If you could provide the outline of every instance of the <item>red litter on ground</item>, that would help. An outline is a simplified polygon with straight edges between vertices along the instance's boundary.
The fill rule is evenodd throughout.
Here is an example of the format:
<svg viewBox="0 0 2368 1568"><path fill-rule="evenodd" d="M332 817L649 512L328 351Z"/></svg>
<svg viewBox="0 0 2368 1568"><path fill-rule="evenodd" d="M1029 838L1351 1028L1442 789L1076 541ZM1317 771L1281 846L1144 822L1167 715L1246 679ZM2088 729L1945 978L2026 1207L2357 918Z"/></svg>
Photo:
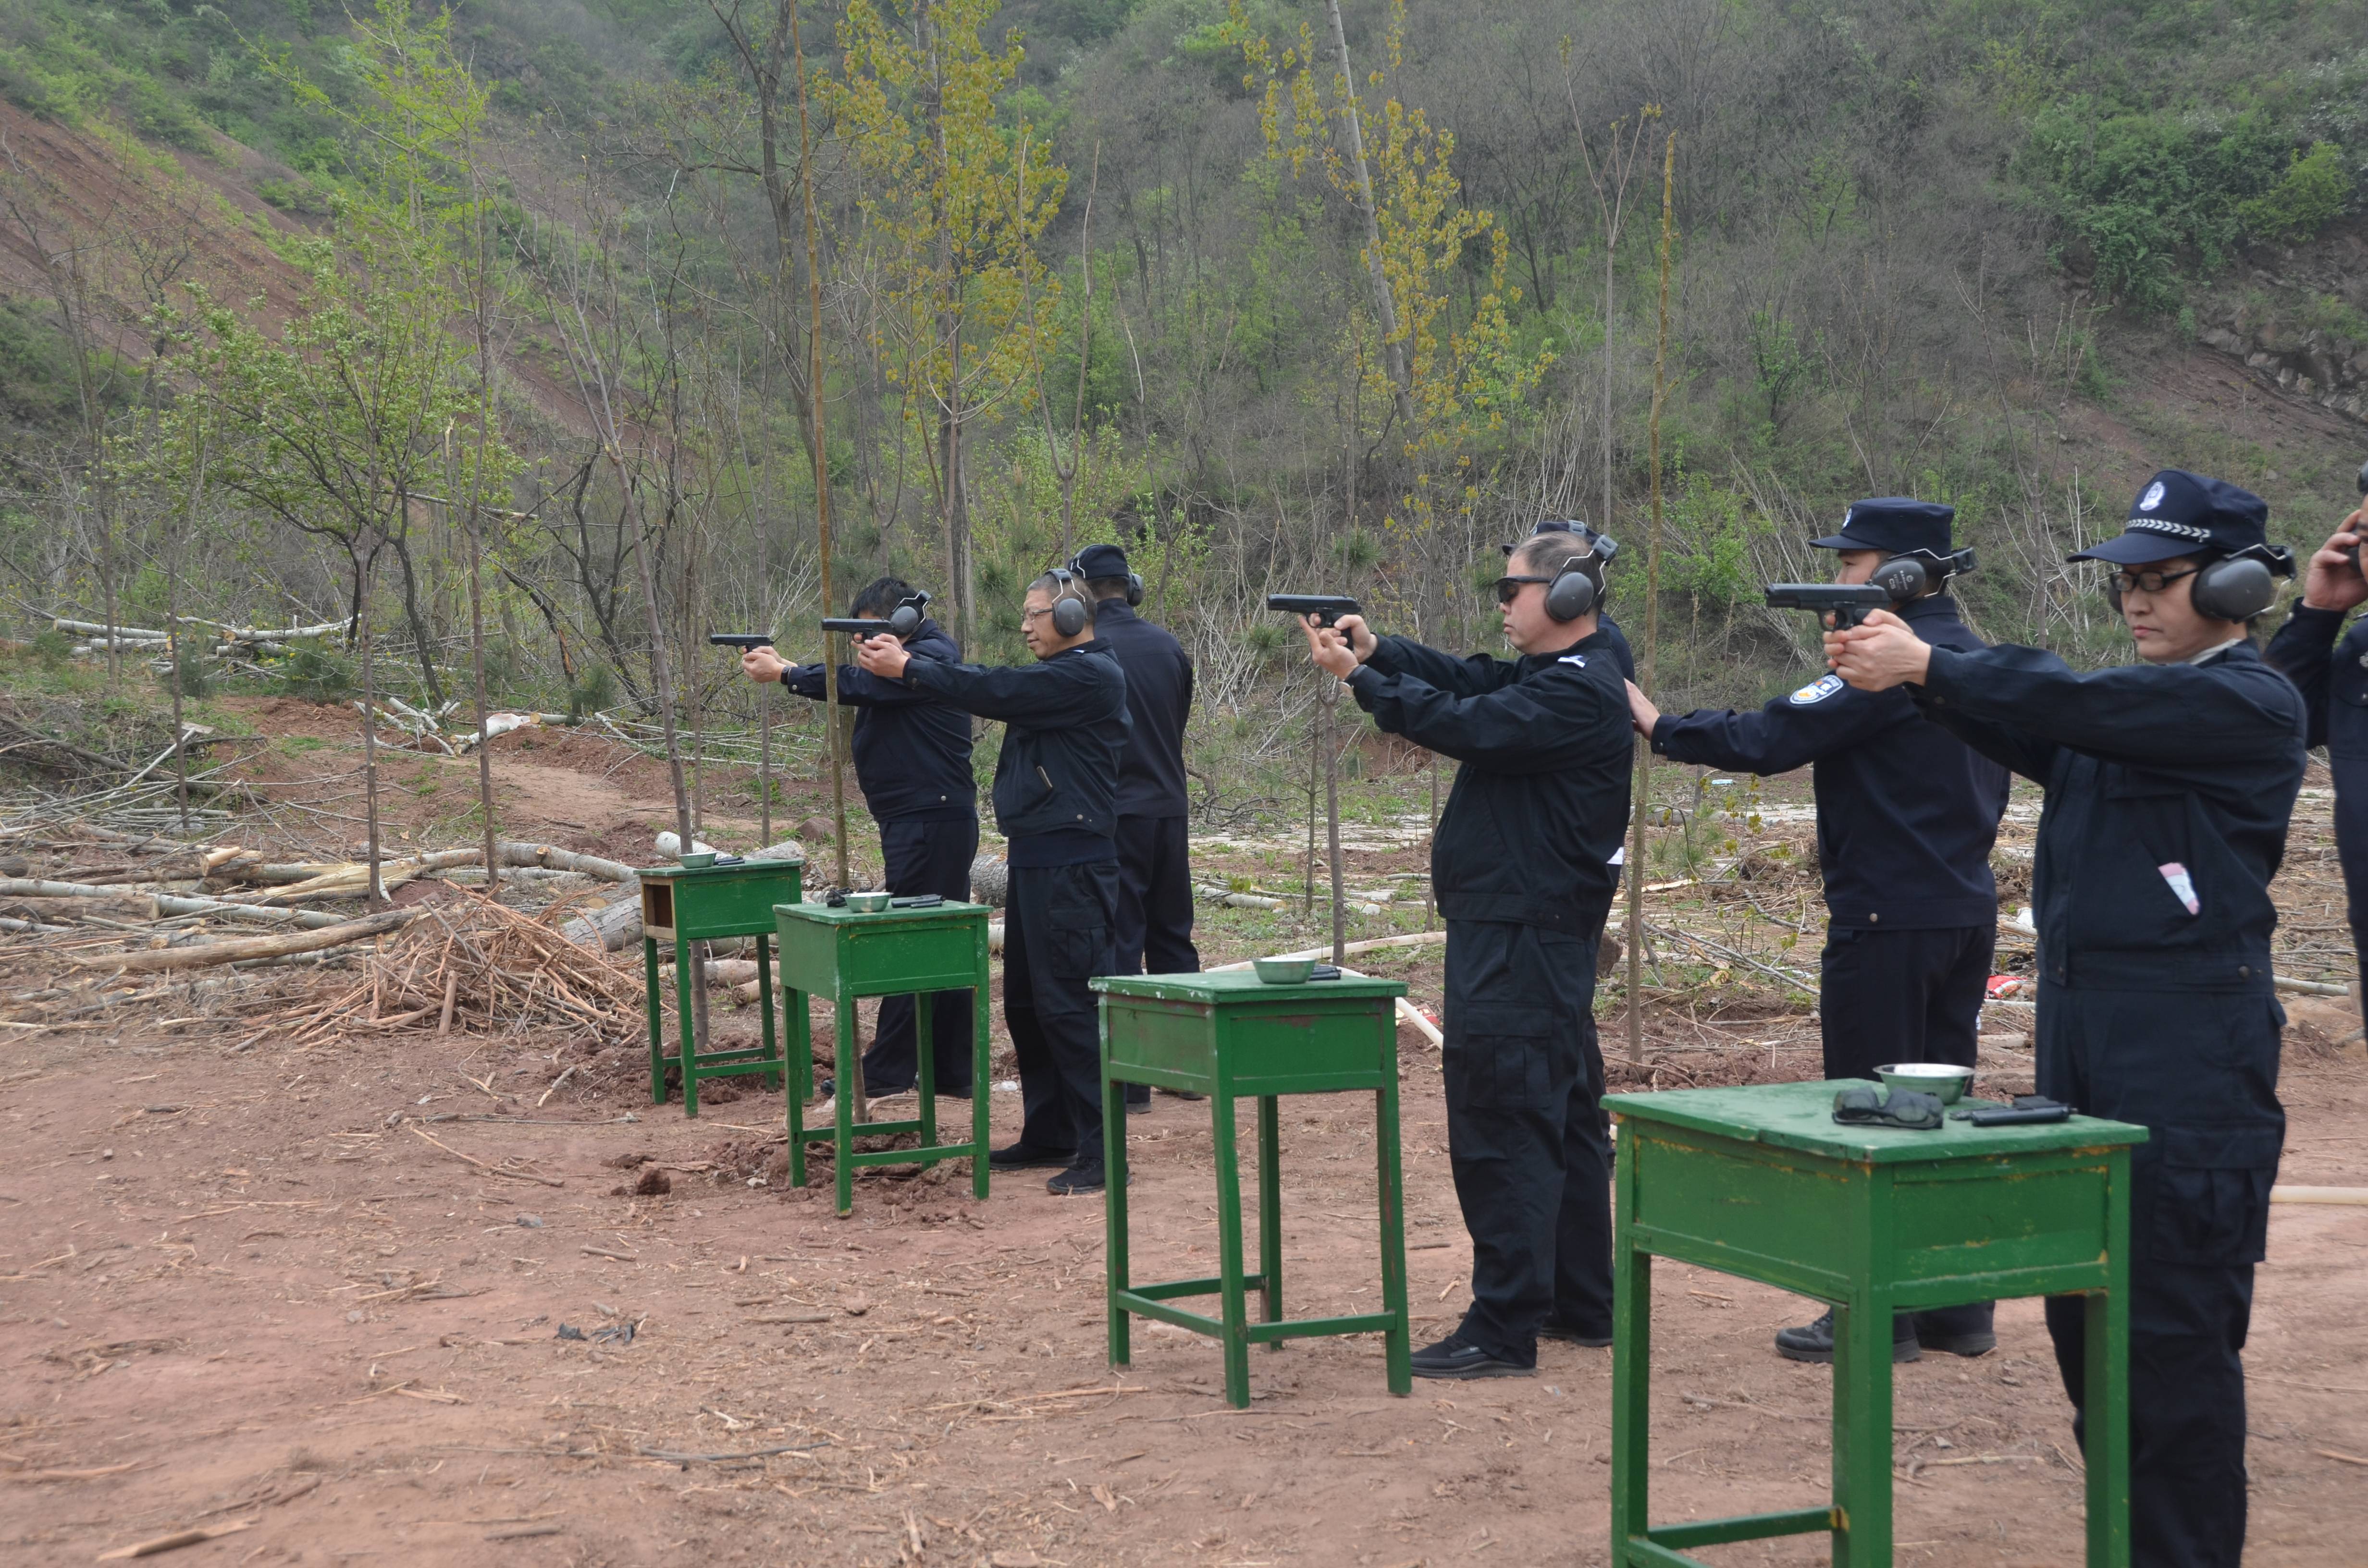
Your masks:
<svg viewBox="0 0 2368 1568"><path fill-rule="evenodd" d="M1987 999L1997 1000L2016 995L2023 990L2027 983L2024 978L2013 975L1994 975L1987 982L1986 992Z"/></svg>

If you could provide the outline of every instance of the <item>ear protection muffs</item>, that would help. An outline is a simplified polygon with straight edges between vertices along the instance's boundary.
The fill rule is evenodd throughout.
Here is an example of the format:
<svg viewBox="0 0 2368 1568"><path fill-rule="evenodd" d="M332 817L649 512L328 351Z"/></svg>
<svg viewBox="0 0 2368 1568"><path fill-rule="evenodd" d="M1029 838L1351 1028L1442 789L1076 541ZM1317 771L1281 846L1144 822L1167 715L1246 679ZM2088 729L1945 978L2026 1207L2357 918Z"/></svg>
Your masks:
<svg viewBox="0 0 2368 1568"><path fill-rule="evenodd" d="M1091 619L1091 606L1085 597L1082 577L1071 567L1053 567L1048 574L1055 578L1058 585L1050 612L1056 633L1064 639L1074 637L1083 631Z"/></svg>
<svg viewBox="0 0 2368 1568"><path fill-rule="evenodd" d="M1897 605L1921 598L1949 578L1971 572L1975 566L1975 551L1971 547L1942 556L1921 551L1893 556L1879 565L1868 582L1884 590Z"/></svg>
<svg viewBox="0 0 2368 1568"><path fill-rule="evenodd" d="M1617 541L1588 529L1585 534L1590 553L1568 561L1547 587L1544 604L1551 619L1565 624L1599 609L1607 595L1601 578L1604 566L1618 552Z"/></svg>
<svg viewBox="0 0 2368 1568"><path fill-rule="evenodd" d="M1144 599L1144 590L1142 579L1139 574L1131 572L1126 575L1127 588L1124 599L1129 608L1139 608ZM1081 557L1073 555L1065 569L1082 581L1084 574L1079 563Z"/></svg>
<svg viewBox="0 0 2368 1568"><path fill-rule="evenodd" d="M925 590L916 590L914 594L901 601L886 619L890 633L901 639L908 638L917 631L925 608L931 600L931 596Z"/></svg>
<svg viewBox="0 0 2368 1568"><path fill-rule="evenodd" d="M2191 602L2198 613L2209 619L2228 621L2247 621L2270 608L2276 597L2276 577L2294 577L2295 569L2291 551L2282 547L2260 544L2213 561L2191 577ZM2108 597L2113 610L2120 612L2123 595L2108 577Z"/></svg>

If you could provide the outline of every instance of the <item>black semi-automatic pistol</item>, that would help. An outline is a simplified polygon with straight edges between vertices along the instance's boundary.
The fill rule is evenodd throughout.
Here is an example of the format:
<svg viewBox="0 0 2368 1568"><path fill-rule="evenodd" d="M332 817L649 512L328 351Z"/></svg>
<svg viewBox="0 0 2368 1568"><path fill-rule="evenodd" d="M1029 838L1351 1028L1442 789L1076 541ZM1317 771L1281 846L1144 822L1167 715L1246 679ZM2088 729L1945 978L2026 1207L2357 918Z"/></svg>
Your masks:
<svg viewBox="0 0 2368 1568"><path fill-rule="evenodd" d="M1769 608L1807 610L1821 616L1830 614L1837 631L1860 625L1872 610L1891 608L1895 600L1888 590L1873 585L1777 584L1766 587L1766 602Z"/></svg>
<svg viewBox="0 0 2368 1568"><path fill-rule="evenodd" d="M776 645L776 639L770 634L745 633L710 633L707 640L712 645L734 647L746 650Z"/></svg>
<svg viewBox="0 0 2368 1568"><path fill-rule="evenodd" d="M1361 614L1361 607L1356 598L1340 595L1269 594L1266 597L1266 608L1300 617L1315 615L1320 626L1332 627L1342 615Z"/></svg>

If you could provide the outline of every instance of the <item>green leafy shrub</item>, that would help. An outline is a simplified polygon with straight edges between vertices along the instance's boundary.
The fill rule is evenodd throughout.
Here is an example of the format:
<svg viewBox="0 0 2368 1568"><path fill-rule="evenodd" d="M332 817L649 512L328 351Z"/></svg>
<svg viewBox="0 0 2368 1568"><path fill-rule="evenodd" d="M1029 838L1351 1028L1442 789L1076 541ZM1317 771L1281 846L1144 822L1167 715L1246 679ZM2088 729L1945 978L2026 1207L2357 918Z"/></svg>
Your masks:
<svg viewBox="0 0 2368 1568"><path fill-rule="evenodd" d="M616 705L618 689L614 672L606 663L590 665L568 687L566 713L570 723L578 725L592 715Z"/></svg>
<svg viewBox="0 0 2368 1568"><path fill-rule="evenodd" d="M316 645L299 645L281 664L272 688L279 694L295 696L317 702L331 702L344 699L357 688L357 670L353 660L326 648Z"/></svg>
<svg viewBox="0 0 2368 1568"><path fill-rule="evenodd" d="M2290 244L2313 237L2343 212L2352 195L2352 177L2343 162L2342 149L2333 142L2321 141L2294 154L2284 172L2266 192L2239 205L2238 216L2248 234L2275 243Z"/></svg>
<svg viewBox="0 0 2368 1568"><path fill-rule="evenodd" d="M201 656L189 656L185 653L183 656L170 662L159 675L159 687L170 696L177 684L178 695L187 699L203 699L213 690L215 673L212 661Z"/></svg>

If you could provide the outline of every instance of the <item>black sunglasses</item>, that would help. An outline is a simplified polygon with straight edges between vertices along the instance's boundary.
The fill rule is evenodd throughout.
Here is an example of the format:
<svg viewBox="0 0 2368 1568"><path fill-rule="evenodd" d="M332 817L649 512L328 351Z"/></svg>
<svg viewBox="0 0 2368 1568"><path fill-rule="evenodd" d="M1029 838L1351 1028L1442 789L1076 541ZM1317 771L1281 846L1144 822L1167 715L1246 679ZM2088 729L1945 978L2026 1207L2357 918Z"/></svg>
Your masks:
<svg viewBox="0 0 2368 1568"><path fill-rule="evenodd" d="M1518 596L1523 584L1550 584L1555 580L1553 576L1532 574L1504 575L1495 580L1494 590L1499 606L1508 606Z"/></svg>
<svg viewBox="0 0 2368 1568"><path fill-rule="evenodd" d="M2125 570L2113 572L2108 579L2114 592L2121 595L2137 592L2152 595L2160 594L2170 583L2197 574L2203 568L2191 568L2185 570L2169 573L2151 571L2132 572Z"/></svg>

